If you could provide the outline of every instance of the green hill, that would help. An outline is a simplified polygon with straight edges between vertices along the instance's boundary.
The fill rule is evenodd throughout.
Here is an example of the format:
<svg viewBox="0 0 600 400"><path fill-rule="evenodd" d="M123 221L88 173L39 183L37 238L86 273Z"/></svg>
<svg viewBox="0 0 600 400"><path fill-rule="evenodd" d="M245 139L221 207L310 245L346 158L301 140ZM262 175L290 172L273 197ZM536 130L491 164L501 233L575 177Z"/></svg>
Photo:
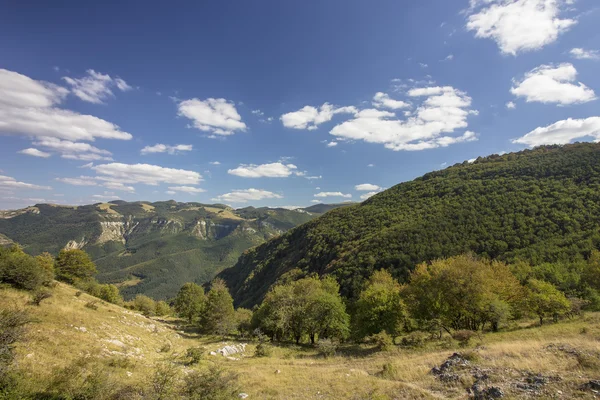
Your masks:
<svg viewBox="0 0 600 400"><path fill-rule="evenodd" d="M336 209L243 254L236 265L220 274L227 282L238 305L249 307L260 301L271 285L283 276L296 277L311 273L332 274L339 280L344 296L353 297L362 285L363 280L375 270L382 268L390 269L401 282L417 263L467 252L508 261L520 259L534 263L577 260L588 256L591 250L600 247L600 144L588 144L549 146L500 156L495 155L456 165L395 186L360 204Z"/></svg>
<svg viewBox="0 0 600 400"><path fill-rule="evenodd" d="M102 282L119 284L125 297L129 298L140 292L159 299L173 296L185 281L208 282L221 270L234 264L244 250L259 244L315 217L321 213L307 211L250 207L236 210L224 205L208 205L197 203L111 201L113 202L74 207L40 204L20 210L0 211L0 244L7 244L13 241L23 246L26 252L35 255L45 251L55 254L63 248L81 248L91 255L99 270L98 279Z"/></svg>

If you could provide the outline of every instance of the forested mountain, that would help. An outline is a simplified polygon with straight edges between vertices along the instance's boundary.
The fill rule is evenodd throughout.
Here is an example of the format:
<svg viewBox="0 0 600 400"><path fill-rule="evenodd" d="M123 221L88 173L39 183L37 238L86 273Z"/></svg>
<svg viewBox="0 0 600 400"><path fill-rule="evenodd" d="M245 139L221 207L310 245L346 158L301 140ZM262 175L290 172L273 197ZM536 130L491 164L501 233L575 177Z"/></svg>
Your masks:
<svg viewBox="0 0 600 400"><path fill-rule="evenodd" d="M106 203L74 207L40 204L20 210L0 211L0 245L15 242L23 246L26 252L36 255L46 251L56 255L63 248L79 248L88 252L98 267L100 281L120 284L122 292L127 298L141 292L159 299L173 296L184 282L189 281L203 283L213 278L217 272L234 264L241 253L245 250L311 219L321 214L300 209L295 210L249 207L237 210L224 205L207 205L198 203L113 201Z"/></svg>
<svg viewBox="0 0 600 400"><path fill-rule="evenodd" d="M569 262L586 258L592 250L600 247L600 144L586 144L547 146L515 153L479 158L472 163L464 162L395 186L372 197L363 203L334 210L244 253L235 266L222 272L220 276L226 280L238 305L248 307L260 302L271 285L279 280L294 279L311 273L330 274L336 277L345 296L355 297L367 277L376 269L387 268L402 282L419 262L471 252L487 257L512 262L520 259L535 265L545 262Z"/></svg>

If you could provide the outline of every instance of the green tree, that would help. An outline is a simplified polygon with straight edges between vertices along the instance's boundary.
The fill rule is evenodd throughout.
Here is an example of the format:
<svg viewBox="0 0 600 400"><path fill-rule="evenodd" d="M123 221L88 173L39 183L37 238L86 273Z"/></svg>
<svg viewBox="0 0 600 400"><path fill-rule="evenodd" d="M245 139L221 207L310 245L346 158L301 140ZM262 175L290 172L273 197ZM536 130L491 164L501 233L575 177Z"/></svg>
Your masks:
<svg viewBox="0 0 600 400"><path fill-rule="evenodd" d="M187 319L190 324L195 320L200 317L204 310L206 305L206 298L203 288L197 284L188 282L183 285L176 296L174 303L174 308L178 315Z"/></svg>
<svg viewBox="0 0 600 400"><path fill-rule="evenodd" d="M52 274L39 264L37 259L28 255L18 246L15 245L8 248L4 248L0 247L0 282L4 282L12 285L18 288L28 290L35 290L44 284L49 283L52 279Z"/></svg>
<svg viewBox="0 0 600 400"><path fill-rule="evenodd" d="M113 304L122 305L124 300L120 294L119 289L115 285L111 284L104 284L99 286L96 296L103 300Z"/></svg>
<svg viewBox="0 0 600 400"><path fill-rule="evenodd" d="M235 328L235 312L233 304L233 300L226 285L222 279L216 279L211 283L211 288L208 292L206 306L201 319L204 329L208 332L224 336L232 332Z"/></svg>
<svg viewBox="0 0 600 400"><path fill-rule="evenodd" d="M545 317L550 315L556 322L560 315L569 312L571 308L570 302L563 293L558 290L555 286L550 283L538 280L531 279L528 283L529 294L527 300L530 310L538 316L541 325L542 325Z"/></svg>
<svg viewBox="0 0 600 400"><path fill-rule="evenodd" d="M171 314L171 308L167 302L163 301L157 301L155 307L155 312L157 316L167 316Z"/></svg>
<svg viewBox="0 0 600 400"><path fill-rule="evenodd" d="M84 282L94 276L97 272L95 264L91 260L88 254L84 251L77 249L71 250L61 250L58 255L55 262L56 278L70 284L74 284L78 282Z"/></svg>
<svg viewBox="0 0 600 400"><path fill-rule="evenodd" d="M156 302L151 298L145 295L137 294L132 303L133 308L141 313L146 316L151 316L155 315L156 311Z"/></svg>
<svg viewBox="0 0 600 400"><path fill-rule="evenodd" d="M407 310L400 293L401 287L399 283L385 270L380 270L374 272L366 284L354 306L353 325L353 331L357 338L362 338L384 331L396 336L400 331L407 317Z"/></svg>
<svg viewBox="0 0 600 400"><path fill-rule="evenodd" d="M235 319L237 330L242 337L245 337L250 335L252 331L252 323L253 311L243 308L239 308L235 310Z"/></svg>

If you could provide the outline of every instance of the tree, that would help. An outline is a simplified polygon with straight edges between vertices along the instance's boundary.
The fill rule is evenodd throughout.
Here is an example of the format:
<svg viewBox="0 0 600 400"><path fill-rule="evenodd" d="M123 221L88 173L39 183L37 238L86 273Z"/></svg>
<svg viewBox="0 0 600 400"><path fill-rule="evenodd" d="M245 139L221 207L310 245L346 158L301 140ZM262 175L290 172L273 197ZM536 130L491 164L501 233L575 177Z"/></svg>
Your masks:
<svg viewBox="0 0 600 400"><path fill-rule="evenodd" d="M52 274L39 264L37 259L28 255L18 246L16 245L7 248L0 247L0 282L8 283L18 288L28 290L36 290L45 283L49 283L52 279Z"/></svg>
<svg viewBox="0 0 600 400"><path fill-rule="evenodd" d="M353 329L355 334L359 339L385 331L393 335L397 335L406 319L407 315L406 307L400 295L401 286L385 269L374 272L367 282L364 289L360 294L358 299L355 304L353 319Z"/></svg>
<svg viewBox="0 0 600 400"><path fill-rule="evenodd" d="M143 315L148 316L153 316L156 312L156 304L154 300L146 295L137 294L133 301L133 305L134 309L140 311Z"/></svg>
<svg viewBox="0 0 600 400"><path fill-rule="evenodd" d="M497 324L506 316L506 308L515 309L522 303L525 293L524 289L505 263L481 260L469 254L445 259L436 260L429 264L425 263L419 265L410 275L410 282L402 291L412 316L422 323L428 324L435 320L443 330L480 330L486 323Z"/></svg>
<svg viewBox="0 0 600 400"><path fill-rule="evenodd" d="M203 288L197 284L188 282L183 285L176 296L174 303L174 308L178 315L187 319L190 324L196 319L200 317L204 310L206 305L206 298Z"/></svg>
<svg viewBox="0 0 600 400"><path fill-rule="evenodd" d="M204 329L208 332L224 336L235 330L235 312L233 304L233 300L226 285L222 279L216 279L211 283L211 288L208 292L206 306L201 319Z"/></svg>
<svg viewBox="0 0 600 400"><path fill-rule="evenodd" d="M538 280L532 279L528 283L529 292L527 300L530 310L538 316L541 325L542 325L545 317L551 315L556 323L559 315L569 312L571 308L570 303L563 293L558 290L555 286L550 283Z"/></svg>
<svg viewBox="0 0 600 400"><path fill-rule="evenodd" d="M166 316L171 314L171 308L167 302L163 301L157 301L155 305L155 312L157 316Z"/></svg>
<svg viewBox="0 0 600 400"><path fill-rule="evenodd" d="M244 308L239 308L235 310L235 318L237 330L242 337L245 337L250 335L252 331L252 319L253 315L252 311Z"/></svg>
<svg viewBox="0 0 600 400"><path fill-rule="evenodd" d="M96 296L103 300L113 304L122 305L124 300L120 294L119 289L115 285L111 284L102 284L104 285L99 285Z"/></svg>
<svg viewBox="0 0 600 400"><path fill-rule="evenodd" d="M97 272L95 264L91 260L88 254L84 251L77 249L71 250L61 250L58 255L55 262L56 278L70 284L87 281L94 276Z"/></svg>
<svg viewBox="0 0 600 400"><path fill-rule="evenodd" d="M44 285L48 285L51 283L55 276L54 262L54 258L49 252L44 252L39 255L35 257L38 264L46 273L47 278L47 282L44 282Z"/></svg>

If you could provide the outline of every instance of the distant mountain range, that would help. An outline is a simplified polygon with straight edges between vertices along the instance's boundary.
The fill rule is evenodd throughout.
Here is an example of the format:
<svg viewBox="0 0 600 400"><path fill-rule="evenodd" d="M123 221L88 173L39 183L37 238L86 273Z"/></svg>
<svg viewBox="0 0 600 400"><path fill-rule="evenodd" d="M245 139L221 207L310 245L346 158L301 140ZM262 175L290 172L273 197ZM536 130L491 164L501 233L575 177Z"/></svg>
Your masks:
<svg viewBox="0 0 600 400"><path fill-rule="evenodd" d="M600 249L600 143L581 143L562 146L546 146L520 152L479 158L472 163L464 162L395 186L372 197L363 203L335 210L285 233L245 253L234 267L224 271L219 275L226 280L237 304L248 308L259 303L270 287L280 279L295 279L313 273L334 275L339 281L343 295L353 299L361 289L364 281L375 269L388 269L401 281L406 281L407 275L418 263L468 252L509 262L521 260L534 264L549 262L569 262L588 257L592 249Z"/></svg>
<svg viewBox="0 0 600 400"><path fill-rule="evenodd" d="M181 285L188 281L203 283L208 281L224 268L234 265L239 256L248 248L262 243L343 204L325 205L321 204L302 209L264 208L247 207L237 210L221 204L181 203L175 201L155 202L136 202L112 201L108 203L79 206L65 206L50 204L41 204L18 210L0 211L0 246L16 242L23 246L26 252L35 255L45 251L55 254L63 248L76 248L85 250L91 255L98 268L100 281L119 284L125 297L132 297L139 292L159 299L174 296Z"/></svg>

